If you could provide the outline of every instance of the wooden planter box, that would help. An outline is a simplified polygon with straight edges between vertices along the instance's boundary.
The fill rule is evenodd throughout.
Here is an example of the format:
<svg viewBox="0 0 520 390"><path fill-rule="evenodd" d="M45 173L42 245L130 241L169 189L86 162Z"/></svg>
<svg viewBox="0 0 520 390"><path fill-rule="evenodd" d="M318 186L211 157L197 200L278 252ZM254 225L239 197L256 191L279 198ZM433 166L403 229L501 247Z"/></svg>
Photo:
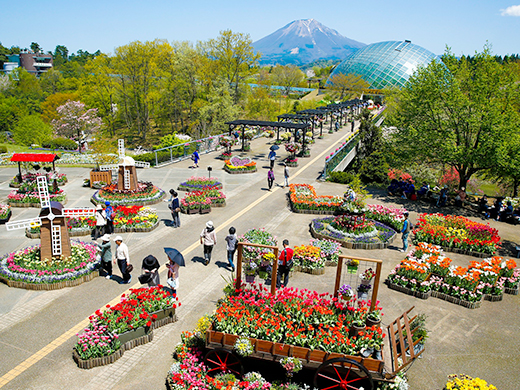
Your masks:
<svg viewBox="0 0 520 390"><path fill-rule="evenodd" d="M211 212L211 207L207 208L201 208L200 210L200 214L207 214Z"/></svg>
<svg viewBox="0 0 520 390"><path fill-rule="evenodd" d="M120 348L110 355L96 358L86 359L82 359L77 352L75 348L73 350L73 360L75 361L79 368L84 369L90 369L95 367L102 366L113 363L123 356L124 352L124 348Z"/></svg>
<svg viewBox="0 0 520 390"><path fill-rule="evenodd" d="M108 184L111 184L112 179L112 175L111 171L91 171L90 174L90 187L93 188L93 183L96 182L101 181Z"/></svg>
<svg viewBox="0 0 520 390"><path fill-rule="evenodd" d="M326 359L332 359L338 357L352 359L362 363L369 371L381 373L383 369L384 361L371 358L364 358L360 356L355 356L333 353L329 353L319 350L312 350L308 348L268 341L250 338L251 343L255 348L255 352L259 353L261 358L272 359L269 355L273 357L285 357L290 356L299 358L306 364L310 363L315 365L323 363ZM212 330L212 325L206 332L206 345L214 344L211 347L223 347L225 346L233 348L235 343L239 336L233 335Z"/></svg>

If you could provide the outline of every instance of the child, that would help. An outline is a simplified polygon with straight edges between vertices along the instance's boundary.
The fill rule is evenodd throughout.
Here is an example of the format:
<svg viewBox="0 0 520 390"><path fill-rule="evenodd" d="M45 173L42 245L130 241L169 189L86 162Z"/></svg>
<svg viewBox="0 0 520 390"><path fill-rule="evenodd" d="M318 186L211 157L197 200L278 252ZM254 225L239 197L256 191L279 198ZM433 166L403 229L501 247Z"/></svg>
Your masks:
<svg viewBox="0 0 520 390"><path fill-rule="evenodd" d="M179 286L179 266L180 265L175 262L169 257L168 256L169 262L166 266L167 270L168 268L167 281L168 284L172 289L175 295Z"/></svg>
<svg viewBox="0 0 520 390"><path fill-rule="evenodd" d="M233 261L234 255L238 241L236 234L236 230L233 226L229 230L229 235L224 239L227 243L227 248L228 260L229 264L231 267L233 272L235 271L235 267Z"/></svg>

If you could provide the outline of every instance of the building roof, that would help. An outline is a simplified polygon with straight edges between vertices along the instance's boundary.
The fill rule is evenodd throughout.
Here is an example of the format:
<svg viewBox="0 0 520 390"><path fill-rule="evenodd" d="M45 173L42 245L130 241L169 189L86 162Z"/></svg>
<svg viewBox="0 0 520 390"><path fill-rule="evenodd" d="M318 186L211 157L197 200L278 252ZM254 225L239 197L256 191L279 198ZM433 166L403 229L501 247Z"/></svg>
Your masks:
<svg viewBox="0 0 520 390"><path fill-rule="evenodd" d="M10 161L15 162L53 162L60 158L57 154L43 153L14 153L10 160Z"/></svg>

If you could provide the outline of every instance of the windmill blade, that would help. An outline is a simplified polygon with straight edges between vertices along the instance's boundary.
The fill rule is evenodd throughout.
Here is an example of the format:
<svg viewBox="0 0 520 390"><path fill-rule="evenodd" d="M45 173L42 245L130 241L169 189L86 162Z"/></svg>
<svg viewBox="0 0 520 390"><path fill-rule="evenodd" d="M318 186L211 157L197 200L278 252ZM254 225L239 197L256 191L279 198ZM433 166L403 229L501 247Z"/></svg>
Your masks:
<svg viewBox="0 0 520 390"><path fill-rule="evenodd" d="M46 176L38 176L37 179L38 192L39 194L41 206L43 208L50 208L50 198L48 188L48 184Z"/></svg>
<svg viewBox="0 0 520 390"><path fill-rule="evenodd" d="M62 210L64 216L67 217L72 218L83 217L92 216L94 215L96 210L93 208L67 208Z"/></svg>
<svg viewBox="0 0 520 390"><path fill-rule="evenodd" d="M42 221L40 217L36 217L36 218L8 222L5 224L6 228L8 231L21 229L34 227L41 226Z"/></svg>
<svg viewBox="0 0 520 390"><path fill-rule="evenodd" d="M135 161L135 167L138 168L150 168L150 164L149 162L139 161Z"/></svg>
<svg viewBox="0 0 520 390"><path fill-rule="evenodd" d="M59 256L62 254L61 235L61 229L60 225L54 225L52 219L51 222L51 241L52 255L55 256Z"/></svg>
<svg viewBox="0 0 520 390"><path fill-rule="evenodd" d="M102 171L117 171L119 166L116 164L108 164L106 165L102 165L98 168Z"/></svg>
<svg viewBox="0 0 520 390"><path fill-rule="evenodd" d="M126 169L124 169L124 178L123 176L124 182L124 188L125 190L129 190L130 188L130 171Z"/></svg>
<svg viewBox="0 0 520 390"><path fill-rule="evenodd" d="M118 152L120 160L125 158L125 154L124 139L118 139Z"/></svg>

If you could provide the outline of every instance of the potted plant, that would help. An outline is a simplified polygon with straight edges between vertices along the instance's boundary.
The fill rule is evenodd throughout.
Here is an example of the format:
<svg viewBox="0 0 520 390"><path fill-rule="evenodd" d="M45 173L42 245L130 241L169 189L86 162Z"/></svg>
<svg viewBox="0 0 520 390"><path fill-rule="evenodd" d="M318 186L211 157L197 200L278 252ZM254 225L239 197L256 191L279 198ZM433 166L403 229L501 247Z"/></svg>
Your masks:
<svg viewBox="0 0 520 390"><path fill-rule="evenodd" d="M350 259L348 263L347 264L347 272L351 274L353 274L357 273L358 268L359 264L359 260L355 259Z"/></svg>
<svg viewBox="0 0 520 390"><path fill-rule="evenodd" d="M375 274L375 271L372 270L372 268L368 268L360 275L361 281L361 283L366 285L370 284L370 281L374 278Z"/></svg>
<svg viewBox="0 0 520 390"><path fill-rule="evenodd" d="M254 261L249 261L251 262L247 263L244 269L245 277L247 283L252 283L254 282L257 271L258 266L257 265Z"/></svg>
<svg viewBox="0 0 520 390"><path fill-rule="evenodd" d="M371 285L369 284L363 284L363 283L358 286L357 291L358 295L358 299L363 300L368 300L368 292L371 288Z"/></svg>
<svg viewBox="0 0 520 390"><path fill-rule="evenodd" d="M379 327L382 319L382 314L380 308L376 307L376 309L369 313L366 317L365 322L367 327L371 327L374 326Z"/></svg>
<svg viewBox="0 0 520 390"><path fill-rule="evenodd" d="M346 301L350 301L354 296L354 292L351 286L347 284L343 284L338 291L339 294L342 299Z"/></svg>
<svg viewBox="0 0 520 390"><path fill-rule="evenodd" d="M366 326L363 318L363 314L361 311L357 311L354 313L354 317L350 325L349 330L349 337L356 337L358 334L366 329Z"/></svg>

